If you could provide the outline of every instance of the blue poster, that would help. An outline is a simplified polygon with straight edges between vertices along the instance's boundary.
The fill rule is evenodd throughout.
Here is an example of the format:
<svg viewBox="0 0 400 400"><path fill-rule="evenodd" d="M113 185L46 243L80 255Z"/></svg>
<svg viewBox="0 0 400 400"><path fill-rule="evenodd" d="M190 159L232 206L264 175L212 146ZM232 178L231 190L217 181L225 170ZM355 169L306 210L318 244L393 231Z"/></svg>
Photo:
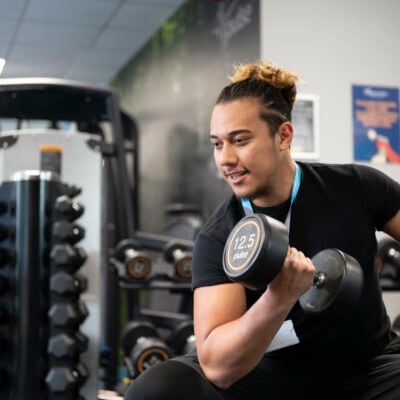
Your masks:
<svg viewBox="0 0 400 400"><path fill-rule="evenodd" d="M353 101L353 121L354 143L354 161L365 161L373 163L400 163L400 138L399 103L399 92L398 88L391 88L353 85L352 89Z"/></svg>

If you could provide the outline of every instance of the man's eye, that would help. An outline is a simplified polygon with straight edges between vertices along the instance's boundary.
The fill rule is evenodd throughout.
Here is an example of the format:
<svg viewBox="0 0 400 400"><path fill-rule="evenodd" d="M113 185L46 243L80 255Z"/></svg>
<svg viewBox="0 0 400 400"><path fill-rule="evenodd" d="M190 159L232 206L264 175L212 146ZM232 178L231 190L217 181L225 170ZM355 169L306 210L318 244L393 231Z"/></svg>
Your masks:
<svg viewBox="0 0 400 400"><path fill-rule="evenodd" d="M236 144L241 144L245 142L245 139L241 138L235 138L233 142Z"/></svg>
<svg viewBox="0 0 400 400"><path fill-rule="evenodd" d="M216 148L216 149L221 147L223 145L219 142L213 142L211 143L214 148Z"/></svg>

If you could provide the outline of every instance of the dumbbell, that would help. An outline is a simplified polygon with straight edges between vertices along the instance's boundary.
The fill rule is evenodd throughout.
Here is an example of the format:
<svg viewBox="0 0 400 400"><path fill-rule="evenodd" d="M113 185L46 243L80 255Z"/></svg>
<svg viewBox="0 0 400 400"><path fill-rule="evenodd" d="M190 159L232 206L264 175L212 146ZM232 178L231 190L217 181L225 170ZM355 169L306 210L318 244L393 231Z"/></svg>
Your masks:
<svg viewBox="0 0 400 400"><path fill-rule="evenodd" d="M4 325L9 323L12 317L12 313L9 307L8 308L5 304L1 304L0 307L0 325Z"/></svg>
<svg viewBox="0 0 400 400"><path fill-rule="evenodd" d="M125 327L121 336L121 342L126 362L132 366L132 375L136 376L154 365L172 358L172 352L163 340L161 340L157 331L154 325L148 321L143 321L137 320L135 321L130 321Z"/></svg>
<svg viewBox="0 0 400 400"><path fill-rule="evenodd" d="M141 280L147 278L151 271L152 265L151 259L149 257L145 252L141 251L140 247L137 242L132 239L125 239L118 243L115 250L115 258L119 261L123 263L125 268L123 271L119 271L120 275L129 278L136 280Z"/></svg>
<svg viewBox="0 0 400 400"><path fill-rule="evenodd" d="M59 271L52 276L50 280L50 290L54 293L58 295L63 297L78 298L81 293L87 289L87 278L80 274L71 275L63 271Z"/></svg>
<svg viewBox="0 0 400 400"><path fill-rule="evenodd" d="M176 354L179 355L185 354L193 351L196 349L196 345L194 333L194 325L192 320L185 320L187 321L182 321L175 326L172 332L170 341L174 349Z"/></svg>
<svg viewBox="0 0 400 400"><path fill-rule="evenodd" d="M288 232L284 224L266 215L254 213L246 216L237 223L229 235L224 248L223 257L223 267L226 274L232 281L241 283L245 287L256 290L264 288L271 282L280 271L288 252L289 244ZM363 274L361 266L356 259L337 249L331 248L320 251L311 259L316 270L313 286L299 298L299 302L305 313L329 317L343 314L355 306L361 294L363 286Z"/></svg>
<svg viewBox="0 0 400 400"><path fill-rule="evenodd" d="M81 194L82 190L82 189L74 185L63 183L60 184L61 193L71 198L73 198Z"/></svg>
<svg viewBox="0 0 400 400"><path fill-rule="evenodd" d="M84 237L85 233L85 229L78 224L74 223L65 220L61 220L54 223L53 228L53 235L62 242L66 242L72 245L80 241Z"/></svg>
<svg viewBox="0 0 400 400"><path fill-rule="evenodd" d="M77 219L82 215L84 211L84 207L82 204L66 195L62 195L57 198L55 202L55 209L60 215L66 219L71 222Z"/></svg>
<svg viewBox="0 0 400 400"><path fill-rule="evenodd" d="M8 261L12 260L12 257L9 251L4 248L0 247L0 268L4 267Z"/></svg>
<svg viewBox="0 0 400 400"><path fill-rule="evenodd" d="M8 386L9 386L10 381L10 377L8 372L5 369L1 368L0 369L0 388L5 388Z"/></svg>
<svg viewBox="0 0 400 400"><path fill-rule="evenodd" d="M164 250L164 257L166 261L171 263L174 265L175 271L176 276L186 280L191 279L192 275L192 271L191 267L192 261L192 253L188 251L177 241L172 240L165 245Z"/></svg>
<svg viewBox="0 0 400 400"><path fill-rule="evenodd" d="M377 258L377 268L381 284L387 287L394 287L400 285L400 243L394 239L385 237L378 241Z"/></svg>
<svg viewBox="0 0 400 400"><path fill-rule="evenodd" d="M6 239L8 237L9 233L9 228L6 226L2 224L0 224L0 241L2 241Z"/></svg>
<svg viewBox="0 0 400 400"><path fill-rule="evenodd" d="M89 341L88 337L81 332L79 331L75 331L73 334L73 336L77 341L79 345L79 351L80 353L84 353L88 349L88 345Z"/></svg>
<svg viewBox="0 0 400 400"><path fill-rule="evenodd" d="M87 259L87 255L85 251L81 248L77 247L73 247L69 244L56 244L52 249L50 253L50 257L53 262L60 268L64 269L72 273L79 269Z"/></svg>
<svg viewBox="0 0 400 400"><path fill-rule="evenodd" d="M11 343L10 342L9 340L2 336L0 336L0 358L4 356L9 352Z"/></svg>
<svg viewBox="0 0 400 400"><path fill-rule="evenodd" d="M49 318L53 325L59 327L68 327L75 328L79 325L85 320L88 315L88 310L84 302L80 302L73 303L54 303L51 307L48 313Z"/></svg>
<svg viewBox="0 0 400 400"><path fill-rule="evenodd" d="M176 355L187 353L195 348L194 328L192 319L190 314L178 313L171 311L157 310L144 308L140 308L140 316L159 328L169 331L166 342L174 351Z"/></svg>
<svg viewBox="0 0 400 400"><path fill-rule="evenodd" d="M6 293L9 289L10 284L9 283L8 279L2 276L0 276L0 295L2 295Z"/></svg>
<svg viewBox="0 0 400 400"><path fill-rule="evenodd" d="M395 319L392 324L392 330L398 335L396 336L400 336L400 315L398 315Z"/></svg>
<svg viewBox="0 0 400 400"><path fill-rule="evenodd" d="M51 368L46 376L45 381L49 390L51 394L60 395L71 396L77 396L80 388L85 382L89 374L85 365L81 363L72 368L67 366L59 366Z"/></svg>
<svg viewBox="0 0 400 400"><path fill-rule="evenodd" d="M63 360L76 360L80 353L86 350L87 344L87 338L82 334L78 332L80 335L75 335L64 333L60 333L51 337L49 340L47 350L50 355L56 359Z"/></svg>

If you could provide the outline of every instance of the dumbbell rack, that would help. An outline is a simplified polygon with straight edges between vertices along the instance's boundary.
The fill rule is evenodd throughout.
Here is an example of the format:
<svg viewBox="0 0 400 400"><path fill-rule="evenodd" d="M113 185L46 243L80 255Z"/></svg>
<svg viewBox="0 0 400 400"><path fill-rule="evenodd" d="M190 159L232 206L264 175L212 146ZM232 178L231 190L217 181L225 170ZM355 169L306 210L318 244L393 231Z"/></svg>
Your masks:
<svg viewBox="0 0 400 400"><path fill-rule="evenodd" d="M157 234L140 231L135 231L133 240L125 241L123 246L118 245L113 258L115 263L119 265L119 284L121 288L130 291L144 291L165 290L182 294L189 293L191 288L191 274L185 270L190 269L191 259L191 255L194 245L193 241ZM135 254L141 254L140 261L144 257L148 258L148 263L152 263L149 256L144 255L144 251L156 252L161 260L158 264L162 266L159 270L153 271L149 267L149 273L145 276L141 276L137 278L126 272L128 269L135 270L135 268L130 265L135 263L138 258ZM139 304L137 308L130 317L136 317L141 313ZM173 254L180 253L177 257ZM124 245L127 241L130 245ZM188 262L188 267L185 266Z"/></svg>
<svg viewBox="0 0 400 400"><path fill-rule="evenodd" d="M3 235L0 245L0 253L3 257L0 269L0 282L4 282L0 295L0 339L7 352L0 358L0 398L6 400L10 399L21 400L63 400L76 399L88 373L84 365L79 362L80 354L85 350L86 338L79 331L79 327L87 315L85 304L79 301L80 294L85 288L83 280L75 279L74 275L84 262L86 257L76 257L73 263L70 257L62 257L55 249L70 245L80 239L80 235L74 238L74 231L70 229L63 233L57 224L63 222L64 226L69 225L82 214L83 208L71 199L78 193L75 188L59 181L57 174L49 172L31 171L15 172L11 180L3 182L0 187L0 224ZM73 255L77 251L71 246Z"/></svg>
<svg viewBox="0 0 400 400"><path fill-rule="evenodd" d="M143 308L141 304L136 304L134 315L128 316L128 321L121 335L122 348L125 364L129 373L129 377L134 379L144 370L157 363L176 355L182 354L184 350L186 337L193 336L193 330L190 330L192 319L192 302L185 301L185 294L191 296L191 276L188 272L194 243L193 241L158 234L136 231L133 239L124 241L117 247L115 255L120 277L119 285L123 289L137 293L149 292L153 294L165 291L179 295L183 300L179 309L170 312ZM148 267L151 262L147 252L148 261L144 262L146 251L154 252L152 257L159 261L156 266ZM138 273L145 270L150 272L145 276ZM138 267L133 266L137 261ZM142 268L144 263L147 268Z"/></svg>
<svg viewBox="0 0 400 400"><path fill-rule="evenodd" d="M8 181L14 172L29 170L55 171L63 181L79 185L83 189L79 199L90 206L85 212L81 221L88 229L82 242L88 257L80 273L91 281L82 297L90 313L80 327L80 331L88 338L88 350L82 354L81 360L88 366L90 374L80 393L88 400L95 400L97 389L114 388L117 381L118 362L116 349L118 345L118 327L121 311L119 304L120 293L116 276L109 262L109 252L123 238L132 237L138 217L138 164L137 127L131 117L120 109L117 94L111 89L67 80L40 78L0 79L0 182ZM68 288L62 295L59 290L48 296L60 303L66 299ZM58 349L59 343L70 343L67 335L61 336L54 332L59 341L55 339L50 343ZM0 303L5 292L10 293L14 288L6 289L8 282L5 277L6 282L0 281ZM72 282L65 275L55 275L51 281L57 286L64 281ZM0 270L12 275L15 268L4 263ZM73 252L63 246L55 258L66 254L71 256ZM84 279L74 274L73 284L84 285ZM80 344L85 347L86 340L82 335L76 335ZM137 302L130 294L128 306ZM0 246L8 241L1 239L2 233L0 228ZM5 359L0 357L0 372ZM48 148L57 148L55 152ZM3 394L0 387L0 399Z"/></svg>

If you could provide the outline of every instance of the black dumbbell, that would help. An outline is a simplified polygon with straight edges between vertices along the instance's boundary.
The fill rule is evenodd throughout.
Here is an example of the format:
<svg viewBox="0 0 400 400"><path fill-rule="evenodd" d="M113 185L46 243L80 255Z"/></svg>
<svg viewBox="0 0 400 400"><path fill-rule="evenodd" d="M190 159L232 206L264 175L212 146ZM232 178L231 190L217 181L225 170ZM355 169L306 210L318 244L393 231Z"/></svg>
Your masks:
<svg viewBox="0 0 400 400"><path fill-rule="evenodd" d="M167 360L172 357L172 352L163 340L161 340L155 326L148 321L140 321L139 320L129 322L125 327L121 336L121 341L122 347L127 364L132 366L131 375L136 376L156 364Z"/></svg>
<svg viewBox="0 0 400 400"><path fill-rule="evenodd" d="M175 275L180 278L187 280L190 280L192 276L192 267L191 269L192 261L192 253L185 249L177 240L176 242L172 240L165 245L164 250L164 257L166 261L173 264L175 269Z"/></svg>
<svg viewBox="0 0 400 400"><path fill-rule="evenodd" d="M62 195L57 198L55 202L55 209L60 215L66 219L71 222L77 219L82 215L84 211L84 207L82 204L66 195Z"/></svg>
<svg viewBox="0 0 400 400"><path fill-rule="evenodd" d="M81 345L78 340L74 337L68 334L64 333L60 333L50 338L48 344L47 350L50 355L56 359L63 360L76 360L79 354L81 349Z"/></svg>
<svg viewBox="0 0 400 400"><path fill-rule="evenodd" d="M192 320L185 320L187 321L182 321L177 324L174 328L171 333L171 338L170 340L174 349L176 354L179 355L185 354L194 351L196 347L194 332L194 325Z"/></svg>
<svg viewBox="0 0 400 400"><path fill-rule="evenodd" d="M68 244L56 244L52 249L50 255L52 261L60 268L72 273L81 267L87 258L86 252L82 248L74 247Z"/></svg>
<svg viewBox="0 0 400 400"><path fill-rule="evenodd" d="M0 325L4 325L10 322L12 315L10 308L5 305L6 304L1 304L0 307Z"/></svg>
<svg viewBox="0 0 400 400"><path fill-rule="evenodd" d="M88 344L88 338L79 331L74 333L60 333L50 338L48 344L47 350L50 355L57 359L64 360L75 360L79 355L87 350Z"/></svg>
<svg viewBox="0 0 400 400"><path fill-rule="evenodd" d="M400 243L394 239L388 237L384 237L378 241L377 258L377 269L379 274L379 278L382 286L394 288L400 286Z"/></svg>
<svg viewBox="0 0 400 400"><path fill-rule="evenodd" d="M4 356L9 352L11 343L10 342L10 341L3 336L0 336L0 358Z"/></svg>
<svg viewBox="0 0 400 400"><path fill-rule="evenodd" d="M137 242L131 239L125 239L120 242L116 247L115 252L115 258L119 261L123 263L124 267L124 271L119 271L121 276L132 279L137 280L142 280L148 277L151 271L152 265L150 257L144 252L140 248Z"/></svg>
<svg viewBox="0 0 400 400"><path fill-rule="evenodd" d="M3 201L0 200L0 215L5 213L7 211L8 207L8 206L7 202Z"/></svg>
<svg viewBox="0 0 400 400"><path fill-rule="evenodd" d="M70 327L75 328L79 325L85 320L88 315L88 311L85 303L81 302L77 302L75 303L56 303L52 305L48 313L50 320L55 326L60 327Z"/></svg>
<svg viewBox="0 0 400 400"><path fill-rule="evenodd" d="M50 393L53 394L75 396L77 396L79 390L86 380L88 376L88 372L86 366L81 363L76 366L72 368L65 366L59 366L51 368L48 373L45 380Z"/></svg>
<svg viewBox="0 0 400 400"><path fill-rule="evenodd" d="M288 233L284 224L263 214L254 213L246 216L239 221L230 233L225 245L223 257L223 266L226 274L233 281L238 282L251 289L261 289L266 287L280 271L288 252L289 244ZM363 274L362 269L357 260L337 249L326 249L315 255L312 259L316 272L313 286L299 298L300 305L306 313L327 316L333 316L344 313L352 309L360 297L363 285Z"/></svg>
<svg viewBox="0 0 400 400"><path fill-rule="evenodd" d="M63 183L60 184L61 193L71 198L73 198L81 194L82 190L82 189L74 185Z"/></svg>
<svg viewBox="0 0 400 400"><path fill-rule="evenodd" d="M77 341L79 345L79 351L80 353L84 353L88 348L88 344L89 340L88 337L81 332L79 331L75 331L77 332L74 332L73 336Z"/></svg>
<svg viewBox="0 0 400 400"><path fill-rule="evenodd" d="M392 324L392 330L398 335L396 336L400 336L400 315L398 315L394 320Z"/></svg>
<svg viewBox="0 0 400 400"><path fill-rule="evenodd" d="M1 268L5 266L7 262L9 262L12 257L10 255L9 251L2 247L0 247L0 268Z"/></svg>
<svg viewBox="0 0 400 400"><path fill-rule="evenodd" d="M10 382L10 378L9 374L5 369L1 368L0 369L0 388L4 388L8 387Z"/></svg>
<svg viewBox="0 0 400 400"><path fill-rule="evenodd" d="M66 242L72 245L80 241L84 237L85 233L85 229L78 224L70 222L66 220L61 220L54 223L53 228L53 234L59 241Z"/></svg>
<svg viewBox="0 0 400 400"><path fill-rule="evenodd" d="M64 297L77 298L81 293L87 289L87 279L84 275L78 274L72 275L64 271L59 271L52 276L50 280L50 290L54 293L60 296Z"/></svg>
<svg viewBox="0 0 400 400"><path fill-rule="evenodd" d="M0 241L1 241L5 240L8 236L9 235L9 231L8 227L2 224L0 224Z"/></svg>
<svg viewBox="0 0 400 400"><path fill-rule="evenodd" d="M10 285L9 286L9 281L4 276L0 276L0 295L4 295L8 290Z"/></svg>

